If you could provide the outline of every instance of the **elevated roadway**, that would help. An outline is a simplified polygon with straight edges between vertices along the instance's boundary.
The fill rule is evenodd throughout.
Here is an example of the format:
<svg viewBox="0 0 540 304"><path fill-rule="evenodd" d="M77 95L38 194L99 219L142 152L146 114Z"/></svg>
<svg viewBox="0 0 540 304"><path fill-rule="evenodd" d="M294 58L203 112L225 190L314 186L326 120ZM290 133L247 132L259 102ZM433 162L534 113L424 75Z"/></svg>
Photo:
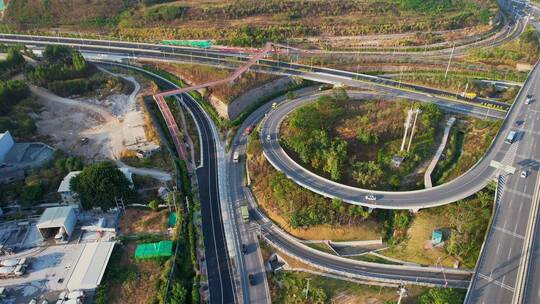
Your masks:
<svg viewBox="0 0 540 304"><path fill-rule="evenodd" d="M241 203L246 203L250 204L251 230L259 234L274 246L291 256L303 261L311 266L336 275L344 277L397 284L401 282L405 283L432 286L449 286L463 288L467 287L471 275L471 271L459 269L453 269L437 267L432 267L389 265L384 265L353 260L332 255L311 248L289 235L274 224L259 210L250 190L246 185L245 175L245 155L247 138L242 132L246 127L256 125L271 108L272 102L283 102L284 96L264 105L247 117L232 141L230 155L239 151L239 163L233 163L231 158L229 158L228 186L235 200ZM303 89L296 93L305 96L310 96L317 92L312 89ZM246 242L253 242L252 238Z"/></svg>
<svg viewBox="0 0 540 304"><path fill-rule="evenodd" d="M297 108L314 100L314 97L304 97L285 103L269 113L262 126L260 134L265 156L275 168L300 185L324 196L332 198L341 198L346 202L372 208L395 209L408 209L415 210L437 206L453 202L467 197L482 189L495 177L496 169L490 165L492 161L502 161L509 148L504 142L506 136L520 116L520 112L514 108L510 110L498 134L484 156L476 165L461 176L447 183L432 188L413 191L403 191L391 192L357 188L338 183L317 175L297 163L289 157L279 143L279 129L283 119ZM474 108L464 108L459 104L445 104L440 101L434 101L446 109L457 112L478 114ZM418 99L416 94L402 91L399 96L413 100ZM368 194L373 194L377 199L373 201L365 199ZM524 87L529 88L535 79L532 76ZM526 98L522 93L517 100L521 102ZM423 98L419 100L428 102Z"/></svg>

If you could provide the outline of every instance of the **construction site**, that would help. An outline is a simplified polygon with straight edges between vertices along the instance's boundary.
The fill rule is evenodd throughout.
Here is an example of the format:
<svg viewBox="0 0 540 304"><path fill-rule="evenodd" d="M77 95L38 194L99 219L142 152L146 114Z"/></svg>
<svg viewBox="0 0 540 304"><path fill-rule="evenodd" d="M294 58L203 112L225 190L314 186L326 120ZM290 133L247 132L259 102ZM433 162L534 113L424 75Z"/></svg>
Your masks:
<svg viewBox="0 0 540 304"><path fill-rule="evenodd" d="M45 89L32 86L31 90L45 109L39 115L39 119L36 123L40 134L52 137L55 147L92 160L117 159L128 151L144 157L160 149L158 138L147 138L153 132L148 129L152 128L142 103L142 95L149 94L150 86L148 82L136 77L116 74L103 69L101 70L123 80L131 89L129 95L120 93L111 95L101 99L94 97L66 98L58 96ZM59 117L58 113L63 113Z"/></svg>

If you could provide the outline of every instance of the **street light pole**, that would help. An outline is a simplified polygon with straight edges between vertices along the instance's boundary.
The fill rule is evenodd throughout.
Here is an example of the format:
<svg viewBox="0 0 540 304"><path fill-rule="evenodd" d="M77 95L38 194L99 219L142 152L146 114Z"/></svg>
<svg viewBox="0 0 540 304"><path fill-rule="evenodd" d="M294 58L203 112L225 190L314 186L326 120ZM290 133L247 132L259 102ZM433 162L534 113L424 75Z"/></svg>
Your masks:
<svg viewBox="0 0 540 304"><path fill-rule="evenodd" d="M446 70L445 75L445 81L447 77L447 76L451 63L453 56L453 55L455 48L455 43L453 43L453 46L450 56Z"/></svg>

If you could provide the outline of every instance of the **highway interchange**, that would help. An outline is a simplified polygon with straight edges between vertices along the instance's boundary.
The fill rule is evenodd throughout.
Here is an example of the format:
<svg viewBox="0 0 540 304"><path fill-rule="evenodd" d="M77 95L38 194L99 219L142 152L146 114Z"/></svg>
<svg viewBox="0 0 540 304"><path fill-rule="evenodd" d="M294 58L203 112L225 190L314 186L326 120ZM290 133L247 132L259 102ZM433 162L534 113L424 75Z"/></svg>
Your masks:
<svg viewBox="0 0 540 304"><path fill-rule="evenodd" d="M454 181L428 190L396 193L374 192L380 198L374 203L367 203L362 197L374 191L342 187L314 176L302 168L297 168L286 155L281 154L277 138L280 118L310 98L313 92L303 91L305 97L284 104L271 111L268 103L247 117L240 130L256 123L270 112L261 130L266 155L272 164L302 185L327 196L340 197L349 202L365 205L371 208L418 209L448 203L466 197L482 188L501 171L489 166L492 160L515 166L520 170L527 169L530 175L523 180L518 174L511 175L503 173L499 178L500 194L492 226L485 243L467 298L467 303L512 303L520 292L522 300L515 303L540 303L540 278L532 274L540 272L540 224L531 225L532 219L538 216L535 206L538 186L538 165L540 150L537 146L540 136L540 102L535 102L528 106L524 104L525 96L531 93L540 101L540 93L537 88L539 68L536 67L507 116L499 135L483 159L472 169ZM468 287L471 272L462 270L374 264L337 257L311 249L273 225L256 207L244 182L245 165L232 163L233 151L245 152L246 138L239 132L233 140L232 149L225 158L219 153L220 144L213 123L196 102L184 93L182 100L195 118L201 133L204 165L196 171L201 192L204 234L212 303L232 303L238 301L249 303L266 303L270 301L261 254L256 242L258 234L283 251L323 270L343 276L394 283L405 282L416 284L440 285ZM294 75L329 83L338 83L357 88L377 90L387 94L425 102L436 102L448 110L485 117L502 118L507 114L503 111L464 101L459 101L428 91L412 91L408 88L357 78L356 73L317 68L262 59L257 69L287 75ZM208 63L223 64L226 59L237 56L198 50L168 49L164 51L157 45L105 41L89 45L87 41L76 39L68 41L61 37L30 37L20 35L7 37L2 35L0 41L24 43L30 45L75 44L82 50L88 50L105 58L113 53L121 57L159 59L169 61L203 60ZM236 238L233 254L227 246L232 240L224 227L222 205L229 204L234 212L227 219L234 221L233 227L243 243L248 244L248 254L241 254L240 243ZM246 201L250 202L253 223L246 225L239 220L238 205ZM513 145L504 144L504 137L510 129L515 129L517 120L526 121L519 128L520 139ZM247 273L256 273L258 284L250 287L247 283ZM531 257L526 262L523 258L528 253ZM234 271L240 278L240 283L236 281ZM220 178L227 180L225 188ZM270 141L266 141L266 135L272 136ZM530 242L530 251L524 250Z"/></svg>

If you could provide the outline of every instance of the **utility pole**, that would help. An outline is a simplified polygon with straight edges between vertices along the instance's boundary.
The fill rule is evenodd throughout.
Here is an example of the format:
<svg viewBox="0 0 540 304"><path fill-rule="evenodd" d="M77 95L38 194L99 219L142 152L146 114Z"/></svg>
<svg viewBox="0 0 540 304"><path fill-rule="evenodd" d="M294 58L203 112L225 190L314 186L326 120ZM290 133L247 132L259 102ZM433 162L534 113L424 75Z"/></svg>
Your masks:
<svg viewBox="0 0 540 304"><path fill-rule="evenodd" d="M400 65L400 72L399 83L399 87L401 87L402 78L403 72L403 66Z"/></svg>
<svg viewBox="0 0 540 304"><path fill-rule="evenodd" d="M415 118L413 124L413 126L411 132L409 143L407 149L407 151L408 153L412 142L414 133L417 120L418 116L421 110L417 109L415 111Z"/></svg>
<svg viewBox="0 0 540 304"><path fill-rule="evenodd" d="M408 111L406 120L405 125L404 123L405 129L404 134L401 146L400 151L403 151L405 147L406 140L408 132L408 130L411 124L412 114L413 114L413 110L412 109Z"/></svg>
<svg viewBox="0 0 540 304"><path fill-rule="evenodd" d="M398 299L397 303L400 304L401 304L402 298L407 297L407 290L406 290L404 285L402 284L400 284L398 288L399 299Z"/></svg>
<svg viewBox="0 0 540 304"><path fill-rule="evenodd" d="M453 56L453 55L455 48L455 43L453 43L453 46L450 56L447 67L445 73L445 78L446 80L447 76L451 63Z"/></svg>
<svg viewBox="0 0 540 304"><path fill-rule="evenodd" d="M309 286L311 278L306 278L307 283L306 290L305 298L307 301L308 297L309 291Z"/></svg>

